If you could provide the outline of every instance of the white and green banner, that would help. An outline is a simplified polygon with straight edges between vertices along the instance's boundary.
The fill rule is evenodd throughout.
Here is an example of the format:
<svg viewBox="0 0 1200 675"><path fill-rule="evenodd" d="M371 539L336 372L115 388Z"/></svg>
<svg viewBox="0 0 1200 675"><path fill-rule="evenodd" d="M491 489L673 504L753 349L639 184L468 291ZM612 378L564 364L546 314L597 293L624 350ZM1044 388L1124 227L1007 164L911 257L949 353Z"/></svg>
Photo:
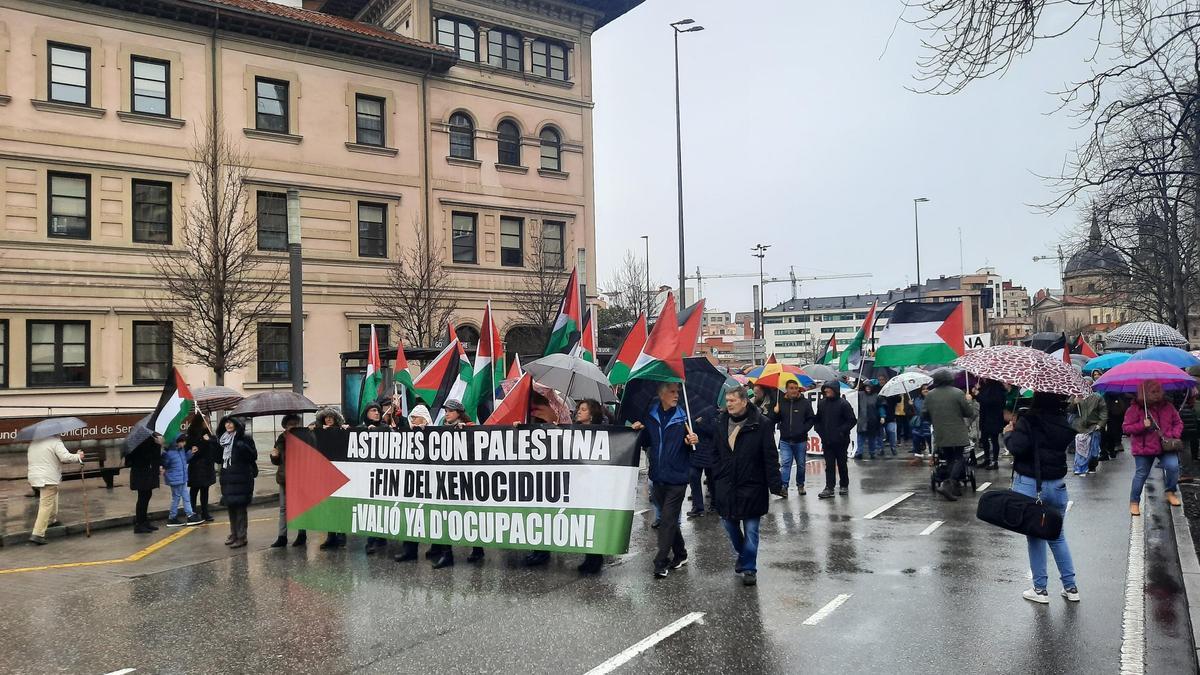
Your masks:
<svg viewBox="0 0 1200 675"><path fill-rule="evenodd" d="M291 432L287 441L287 514L289 527L450 545L608 554L625 553L628 548L638 479L637 431L616 427L571 425L540 427L477 426L464 428L434 427L404 432L343 429Z"/></svg>

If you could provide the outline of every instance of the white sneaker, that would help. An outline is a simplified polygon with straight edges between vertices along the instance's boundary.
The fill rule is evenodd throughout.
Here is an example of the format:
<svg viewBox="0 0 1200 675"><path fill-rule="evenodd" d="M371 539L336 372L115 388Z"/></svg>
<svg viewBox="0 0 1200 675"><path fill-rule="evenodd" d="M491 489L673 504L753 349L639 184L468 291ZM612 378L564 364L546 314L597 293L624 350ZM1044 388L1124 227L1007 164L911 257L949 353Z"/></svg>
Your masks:
<svg viewBox="0 0 1200 675"><path fill-rule="evenodd" d="M1080 602L1080 595L1077 587L1070 587L1072 588L1065 589L1061 592L1062 597L1071 602Z"/></svg>
<svg viewBox="0 0 1200 675"><path fill-rule="evenodd" d="M1023 592L1023 598L1029 601L1041 604L1049 604L1048 593L1045 589L1030 589Z"/></svg>

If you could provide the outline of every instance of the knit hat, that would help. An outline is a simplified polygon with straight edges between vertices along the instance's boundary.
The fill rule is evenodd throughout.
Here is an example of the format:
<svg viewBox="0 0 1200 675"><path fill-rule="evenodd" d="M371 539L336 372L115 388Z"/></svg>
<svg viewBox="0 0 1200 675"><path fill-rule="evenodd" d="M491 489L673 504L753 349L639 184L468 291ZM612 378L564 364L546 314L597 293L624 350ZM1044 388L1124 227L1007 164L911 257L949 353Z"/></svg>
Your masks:
<svg viewBox="0 0 1200 675"><path fill-rule="evenodd" d="M433 421L429 410L425 405L416 405L410 412L409 417L410 421L416 418L420 418L425 420L430 423Z"/></svg>

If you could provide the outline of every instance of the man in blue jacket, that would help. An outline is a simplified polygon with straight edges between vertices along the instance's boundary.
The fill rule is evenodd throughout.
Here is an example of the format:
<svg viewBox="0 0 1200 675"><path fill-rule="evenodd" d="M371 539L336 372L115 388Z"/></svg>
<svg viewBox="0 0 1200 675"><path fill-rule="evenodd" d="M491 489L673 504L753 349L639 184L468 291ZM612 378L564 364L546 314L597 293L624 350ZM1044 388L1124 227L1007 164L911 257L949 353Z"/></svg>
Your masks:
<svg viewBox="0 0 1200 675"><path fill-rule="evenodd" d="M684 406L679 404L680 384L663 382L659 384L656 398L639 422L633 423L633 428L641 430L640 446L646 449L649 462L649 478L652 483L652 498L661 510L660 526L657 531L657 552L654 562L654 575L658 578L666 577L670 569L678 569L686 564L688 556L685 543L679 529L680 515L690 477L691 464L690 453L700 439L691 431Z"/></svg>

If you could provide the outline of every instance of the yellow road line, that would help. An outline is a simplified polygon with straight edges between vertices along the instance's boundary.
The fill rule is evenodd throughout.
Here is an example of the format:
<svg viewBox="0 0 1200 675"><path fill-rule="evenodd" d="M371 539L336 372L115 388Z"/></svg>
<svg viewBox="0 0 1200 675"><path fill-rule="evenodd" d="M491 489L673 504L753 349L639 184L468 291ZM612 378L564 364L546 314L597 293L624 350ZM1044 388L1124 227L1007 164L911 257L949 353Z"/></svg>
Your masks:
<svg viewBox="0 0 1200 675"><path fill-rule="evenodd" d="M0 569L0 575L7 574L64 569L136 562L158 551L199 528L195 527L185 527L124 558L104 560L63 563L17 568ZM254 522L275 521L277 518L258 518L247 521ZM221 523L212 523L213 525L220 524L228 524L228 520Z"/></svg>

